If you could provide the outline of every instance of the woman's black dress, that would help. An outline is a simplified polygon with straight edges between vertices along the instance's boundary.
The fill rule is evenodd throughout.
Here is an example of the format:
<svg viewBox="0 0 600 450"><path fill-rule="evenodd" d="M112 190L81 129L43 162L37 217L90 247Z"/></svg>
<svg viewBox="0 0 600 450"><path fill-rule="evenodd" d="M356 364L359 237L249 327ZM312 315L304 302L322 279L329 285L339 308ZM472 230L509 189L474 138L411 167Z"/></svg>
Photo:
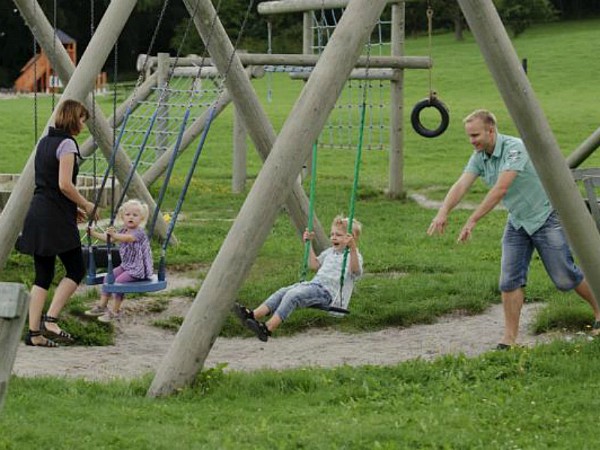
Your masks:
<svg viewBox="0 0 600 450"><path fill-rule="evenodd" d="M19 242L19 251L29 255L52 256L57 255L81 246L80 236L77 226L77 205L61 192L59 186L59 161L56 157L56 151L63 139L73 139L77 148L77 155L73 170L72 180L75 185L78 171L77 157L81 157L76 142L72 136L62 130L50 127L49 132L39 143L36 151L35 162L35 191L24 224L22 235Z"/></svg>

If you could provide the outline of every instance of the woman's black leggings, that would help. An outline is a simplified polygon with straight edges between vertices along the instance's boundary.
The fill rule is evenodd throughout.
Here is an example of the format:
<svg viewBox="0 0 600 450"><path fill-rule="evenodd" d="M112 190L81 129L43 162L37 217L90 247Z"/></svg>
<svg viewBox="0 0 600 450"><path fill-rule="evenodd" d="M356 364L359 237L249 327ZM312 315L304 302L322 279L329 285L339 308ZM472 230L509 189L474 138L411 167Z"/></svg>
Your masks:
<svg viewBox="0 0 600 450"><path fill-rule="evenodd" d="M81 246L58 255L65 269L66 273L65 277L71 279L77 284L81 282L85 275L85 269ZM56 256L46 256L34 255L35 277L34 284L39 287L48 290L54 277L55 271L55 264Z"/></svg>

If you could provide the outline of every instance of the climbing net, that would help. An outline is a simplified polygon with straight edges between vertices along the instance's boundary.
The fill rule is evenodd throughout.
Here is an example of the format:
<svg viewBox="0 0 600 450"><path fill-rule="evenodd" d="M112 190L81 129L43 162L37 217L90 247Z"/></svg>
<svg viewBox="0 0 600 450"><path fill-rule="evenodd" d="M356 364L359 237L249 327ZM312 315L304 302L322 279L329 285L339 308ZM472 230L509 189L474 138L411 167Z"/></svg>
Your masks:
<svg viewBox="0 0 600 450"><path fill-rule="evenodd" d="M330 148L346 148L355 149L358 137L364 85L366 82L366 120L364 130L363 143L363 149L387 149L389 141L389 112L390 106L389 81L373 79L351 79L347 81L343 91L328 120L319 139L319 146ZM312 50L313 54L321 54L333 33L343 13L343 9L317 10L311 12L312 20L311 30L313 35L313 43ZM379 20L368 44L370 49L365 48L364 55L369 52L373 56L386 56L390 54L391 20L384 19L385 15Z"/></svg>
<svg viewBox="0 0 600 450"><path fill-rule="evenodd" d="M319 147L328 148L354 149L358 139L360 118L365 84L367 93L366 118L363 140L365 149L389 149L389 125L390 97L389 80L377 79L373 74L363 70L356 71L356 76L350 76L319 138ZM320 55L326 46L346 8L330 9L321 8L309 12L311 19L310 31L312 44L309 51L313 54ZM363 55L380 56L389 56L391 47L392 21L384 18L392 15L384 13L376 25L369 42L365 46ZM297 74L309 74L313 68L283 65L271 65L264 68L270 85L271 74L275 72L289 72L293 78L303 78ZM269 21L268 34L268 53L272 53L272 30ZM269 85L267 99L272 101L272 91Z"/></svg>
<svg viewBox="0 0 600 450"><path fill-rule="evenodd" d="M141 174L148 170L161 155L175 146L187 110L189 109L189 116L186 129L190 128L196 119L206 112L219 95L221 81L220 77L209 79L182 74L178 75L176 71L165 86L154 86L146 97L134 102L119 146L134 160L149 130L150 134L137 170ZM92 166L90 159L82 164L82 174L92 175ZM106 169L107 161L103 158L98 158L96 172L101 173ZM155 126L151 127L152 117L158 106ZM125 92L130 91L125 84L121 89ZM121 124L117 120L117 128Z"/></svg>

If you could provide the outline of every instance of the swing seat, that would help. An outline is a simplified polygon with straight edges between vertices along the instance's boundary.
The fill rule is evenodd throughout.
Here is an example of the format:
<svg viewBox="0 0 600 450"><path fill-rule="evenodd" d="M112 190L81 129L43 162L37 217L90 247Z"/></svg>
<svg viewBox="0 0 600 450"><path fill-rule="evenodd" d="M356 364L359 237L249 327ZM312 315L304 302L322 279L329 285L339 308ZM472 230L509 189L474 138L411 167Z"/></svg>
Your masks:
<svg viewBox="0 0 600 450"><path fill-rule="evenodd" d="M108 268L108 245L93 245L91 246L82 246L82 250L86 272L88 269L90 251L93 255L96 268L97 267ZM119 248L117 246L111 245L111 256L114 267L121 265L121 260L119 252Z"/></svg>
<svg viewBox="0 0 600 450"><path fill-rule="evenodd" d="M106 273L101 273L97 274L88 274L85 279L86 285L91 286L102 284L103 284Z"/></svg>
<svg viewBox="0 0 600 450"><path fill-rule="evenodd" d="M335 306L325 306L316 305L312 306L309 306L314 309L318 309L329 313L330 315L338 317L344 316L350 314L350 311L347 309Z"/></svg>
<svg viewBox="0 0 600 450"><path fill-rule="evenodd" d="M166 289L167 284L167 280L159 280L156 274L150 278L143 280L125 283L103 283L103 291L110 293L137 293L154 292Z"/></svg>

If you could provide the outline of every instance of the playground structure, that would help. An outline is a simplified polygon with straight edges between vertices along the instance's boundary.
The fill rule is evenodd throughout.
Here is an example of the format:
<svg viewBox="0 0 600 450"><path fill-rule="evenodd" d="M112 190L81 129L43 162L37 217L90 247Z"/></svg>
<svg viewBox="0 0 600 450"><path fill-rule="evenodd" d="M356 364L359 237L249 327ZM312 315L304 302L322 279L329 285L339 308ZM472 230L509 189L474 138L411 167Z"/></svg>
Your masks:
<svg viewBox="0 0 600 450"><path fill-rule="evenodd" d="M349 76L342 94L351 98L343 102L338 100L318 141L320 147L341 148L354 148L358 135L358 119L360 106L352 98L358 88L352 86L352 80L358 80L360 90L363 83L367 83L370 97L379 96L369 99L365 148L388 149L390 157L387 194L393 198L404 196L403 173L403 74L403 69L429 69L432 63L429 57L404 56L404 4L395 0L387 0L391 6L391 19L387 21L378 20L378 41L368 44L369 58L362 56ZM240 60L254 78L277 72L287 72L292 79L307 80L337 23L321 24L332 8L340 8L341 13L346 2L263 2L258 5L258 12L265 15L302 12L303 16L303 54L261 54L239 53ZM172 92L182 92L195 86L172 88L173 80L183 76L195 76L200 66L202 78L213 78L215 69L212 60L195 56L182 57L154 56L142 54L138 57L137 70L144 70L147 80L157 73L156 86L167 86L166 80L171 72L171 81L167 87L168 94L160 97L166 99L160 107L164 109L162 116L168 116L177 102L171 100ZM242 192L245 186L246 172L245 164L246 144L246 132L238 114L235 114L232 183L232 192ZM143 178L148 185L159 177L166 157L161 162L155 161ZM389 82L389 100L382 98L383 82ZM379 88L376 95L370 83L378 83ZM135 102L141 110L141 103L147 101L147 97ZM168 139L168 134L162 133L164 137L156 137L156 141ZM180 151L184 151L190 141L186 139ZM142 110L139 116L148 117L149 113ZM390 137L384 142L383 135L386 130ZM389 41L383 41L382 35L389 35ZM389 111L384 122L385 106ZM391 56L383 56L387 50Z"/></svg>
<svg viewBox="0 0 600 450"><path fill-rule="evenodd" d="M360 56L372 30L386 5L392 3L394 8L403 8L405 3L382 0L306 0L293 2L307 8L335 7L346 6L345 11L322 54L315 60L314 68L290 114L295 119L287 121L277 137L253 91L243 64L244 54L237 54L217 18L217 26L210 26L217 14L209 0L184 0L196 28L208 49L212 62L221 74L227 74L224 82L246 130L266 160L198 293L173 345L158 370L149 391L150 396L166 395L191 382L204 363L240 288L272 226L282 203L294 207L299 214L289 210L297 228L306 225L306 216L302 214L306 194L297 186L297 179L315 141L322 130L344 84L361 60ZM510 113L525 143L550 199L562 218L565 230L596 297L600 299L600 238L563 157L491 0L458 0ZM63 98L74 98L90 105L89 88L135 5L135 0L122 0L110 4L78 67L74 69L64 51L49 57L56 60L57 71L66 87ZM0 258L3 264L14 243L32 194L33 166L30 158L0 219ZM33 14L26 0L13 0L47 52L52 44L51 27ZM110 147L108 124L99 111L91 130L105 155ZM147 202L148 193L142 180L138 179L133 183L138 196ZM131 164L120 149L117 175ZM406 59L398 58L398 69L402 69ZM376 68L377 58L371 58L369 67ZM284 0L267 4L291 4ZM240 236L244 237L244 247L239 245ZM391 63L388 58L385 63L388 68ZM17 191L19 201L14 200Z"/></svg>

